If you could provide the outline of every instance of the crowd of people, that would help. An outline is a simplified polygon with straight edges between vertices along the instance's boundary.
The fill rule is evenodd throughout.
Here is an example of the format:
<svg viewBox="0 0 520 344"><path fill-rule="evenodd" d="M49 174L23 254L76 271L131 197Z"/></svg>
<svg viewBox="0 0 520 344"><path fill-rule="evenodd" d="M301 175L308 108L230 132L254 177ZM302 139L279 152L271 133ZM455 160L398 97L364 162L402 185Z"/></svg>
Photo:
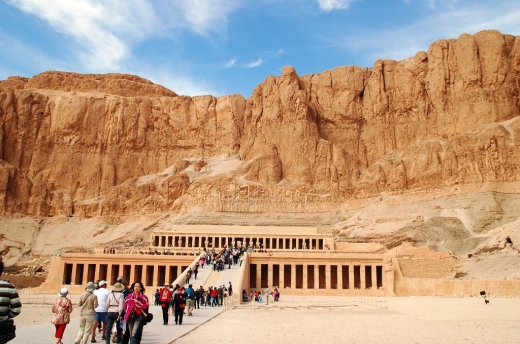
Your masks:
<svg viewBox="0 0 520 344"><path fill-rule="evenodd" d="M109 291L107 287L105 279L87 283L84 293L80 295L77 306L72 305L67 288L61 288L59 296L52 305L52 317L51 322L55 327L56 344L62 344L63 336L74 307L79 307L79 327L74 344L97 343L99 333L101 342L110 343L137 344L141 342L143 327L154 318L149 311L149 302L143 283L138 280L130 285L121 275ZM198 262L186 272L185 285L165 285L154 293L154 303L162 308L163 325L168 325L170 315L174 316L175 324L182 325L184 315L193 317L193 311L202 307L222 307L227 297L233 295L233 287L231 282L227 285L210 286L206 291L202 285L195 289L191 282L192 276L196 280L199 269L209 266L215 271L221 271L234 265L242 264L243 255L248 249L229 246L219 251L214 249L202 251ZM14 323L12 319L21 313L20 299L14 286L6 281L0 280L0 325L4 327L0 333L0 343L2 344L14 338ZM261 302L261 292L253 292L249 298L245 289L242 296L243 301L255 300ZM276 302L279 298L280 294L276 288L271 292ZM105 253L115 253L114 249L107 249ZM3 270L3 264L0 260L0 276Z"/></svg>

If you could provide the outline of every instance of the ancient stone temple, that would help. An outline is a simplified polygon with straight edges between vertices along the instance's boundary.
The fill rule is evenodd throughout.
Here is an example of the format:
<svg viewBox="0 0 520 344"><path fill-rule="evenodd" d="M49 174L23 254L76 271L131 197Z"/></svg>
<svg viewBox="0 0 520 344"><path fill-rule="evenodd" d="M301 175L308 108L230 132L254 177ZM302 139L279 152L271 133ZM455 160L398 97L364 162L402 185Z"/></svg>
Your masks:
<svg viewBox="0 0 520 344"><path fill-rule="evenodd" d="M378 243L356 243L334 242L331 234L320 234L315 228L299 227L176 225L169 231L158 231L151 234L149 247L116 251L110 248L99 248L93 253L66 253L54 259L46 282L39 289L43 291L52 291L61 286L66 286L73 292L81 292L88 281L105 280L112 286L119 275L130 281L142 281L147 288L158 288L166 284L184 283L186 270L194 267L203 248L221 248L231 245L252 247L250 252L246 253L238 273L232 282L238 289L255 290L273 286L290 295L347 295L383 296L406 295L446 295L462 292L471 294L486 286L496 294L517 294L520 290L519 281L453 281L428 278L417 279L404 276L400 266L411 258L418 258L424 262L441 262L455 258L449 251L431 252L427 247L417 248L410 244L404 244L391 250Z"/></svg>

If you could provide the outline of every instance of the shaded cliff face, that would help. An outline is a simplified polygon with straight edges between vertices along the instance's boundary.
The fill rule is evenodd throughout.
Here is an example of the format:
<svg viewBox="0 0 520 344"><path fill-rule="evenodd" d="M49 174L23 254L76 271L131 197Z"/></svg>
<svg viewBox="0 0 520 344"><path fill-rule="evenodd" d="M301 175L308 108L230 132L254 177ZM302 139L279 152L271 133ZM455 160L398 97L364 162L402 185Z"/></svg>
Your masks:
<svg viewBox="0 0 520 344"><path fill-rule="evenodd" d="M276 211L326 211L340 208L349 200L375 196L384 192L397 194L463 184L504 183L520 181L520 155L518 151L520 128L520 38L493 31L485 31L472 35L462 35L457 39L436 41L428 50L403 61L378 60L371 69L350 66L301 77L290 67L285 67L280 77L269 76L246 101L240 95L185 97L138 77L118 74L90 75L47 71L30 79L15 77L0 82L1 157L0 166L0 211L6 215L16 213L44 216L62 214L79 216L122 215L186 210L196 206L207 210L253 212Z"/></svg>

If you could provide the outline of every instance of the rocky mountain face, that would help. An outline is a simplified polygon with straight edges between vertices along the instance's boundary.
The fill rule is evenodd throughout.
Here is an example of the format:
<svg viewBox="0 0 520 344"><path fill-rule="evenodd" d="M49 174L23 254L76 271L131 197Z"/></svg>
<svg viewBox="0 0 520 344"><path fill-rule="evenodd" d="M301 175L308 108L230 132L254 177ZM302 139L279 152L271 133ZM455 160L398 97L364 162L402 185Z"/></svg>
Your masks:
<svg viewBox="0 0 520 344"><path fill-rule="evenodd" d="M210 211L259 212L320 212L344 208L347 203L384 194L395 195L459 187L505 186L509 191L519 192L520 170L520 38L495 31L484 31L432 43L428 50L403 61L377 60L372 68L342 67L312 75L298 76L293 67L284 68L281 76L268 76L246 100L241 95L186 97L136 76L115 74L87 75L59 72L46 72L30 78L12 77L0 82L0 213L5 216L24 214L35 216L63 215L78 217L146 214L194 209Z"/></svg>

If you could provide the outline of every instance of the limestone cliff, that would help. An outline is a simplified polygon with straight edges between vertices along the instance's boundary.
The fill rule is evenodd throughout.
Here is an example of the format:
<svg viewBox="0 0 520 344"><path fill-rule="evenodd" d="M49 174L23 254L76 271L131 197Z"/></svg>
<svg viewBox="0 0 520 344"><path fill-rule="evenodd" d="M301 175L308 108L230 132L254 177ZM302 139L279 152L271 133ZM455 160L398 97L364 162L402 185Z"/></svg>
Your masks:
<svg viewBox="0 0 520 344"><path fill-rule="evenodd" d="M279 77L271 76L255 88L248 100L239 95L185 97L138 77L118 74L92 75L58 72L46 72L31 78L12 77L0 82L0 158L0 212L5 215L17 213L39 216L67 215L72 216L126 215L185 210L195 207L206 210L250 212L279 211L284 212L325 211L343 208L346 201L386 194L405 194L412 191L433 190L452 186L515 183L520 181L520 38L493 31L483 31L472 36L465 34L456 39L433 42L428 50L403 61L377 60L372 68L342 67L314 75L298 76L293 68L287 66Z"/></svg>

